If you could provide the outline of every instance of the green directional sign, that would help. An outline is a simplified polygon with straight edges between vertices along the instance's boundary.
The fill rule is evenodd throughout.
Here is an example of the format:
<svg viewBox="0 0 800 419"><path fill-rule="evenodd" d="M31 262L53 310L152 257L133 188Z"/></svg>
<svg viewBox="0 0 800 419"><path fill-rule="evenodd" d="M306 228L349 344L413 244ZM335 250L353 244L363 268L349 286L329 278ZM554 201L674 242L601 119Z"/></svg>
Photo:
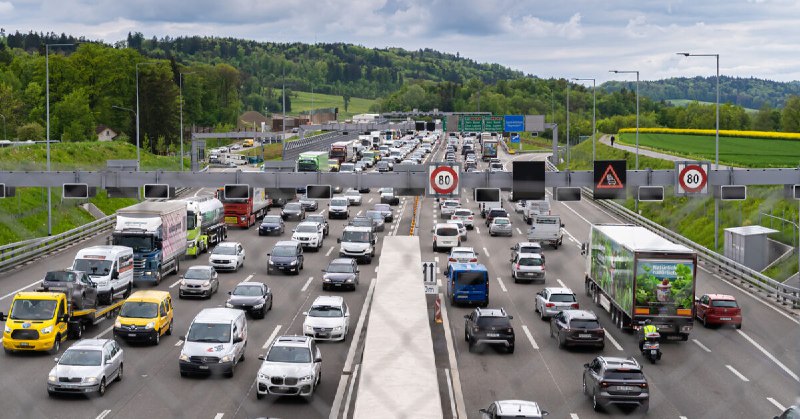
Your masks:
<svg viewBox="0 0 800 419"><path fill-rule="evenodd" d="M486 132L498 132L498 133L503 131L504 123L504 116L485 116L484 119L484 126L483 131Z"/></svg>
<svg viewBox="0 0 800 419"><path fill-rule="evenodd" d="M460 131L465 132L502 132L504 120L503 116L474 115L476 116L462 116L459 120L458 126Z"/></svg>

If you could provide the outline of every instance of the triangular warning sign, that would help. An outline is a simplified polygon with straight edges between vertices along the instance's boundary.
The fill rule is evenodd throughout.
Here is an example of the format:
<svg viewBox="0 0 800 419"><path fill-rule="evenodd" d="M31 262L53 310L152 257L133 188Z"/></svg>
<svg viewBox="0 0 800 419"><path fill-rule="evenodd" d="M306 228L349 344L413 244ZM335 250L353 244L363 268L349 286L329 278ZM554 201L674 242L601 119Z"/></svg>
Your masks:
<svg viewBox="0 0 800 419"><path fill-rule="evenodd" d="M621 182L612 165L609 164L596 186L597 189L624 189L623 183Z"/></svg>

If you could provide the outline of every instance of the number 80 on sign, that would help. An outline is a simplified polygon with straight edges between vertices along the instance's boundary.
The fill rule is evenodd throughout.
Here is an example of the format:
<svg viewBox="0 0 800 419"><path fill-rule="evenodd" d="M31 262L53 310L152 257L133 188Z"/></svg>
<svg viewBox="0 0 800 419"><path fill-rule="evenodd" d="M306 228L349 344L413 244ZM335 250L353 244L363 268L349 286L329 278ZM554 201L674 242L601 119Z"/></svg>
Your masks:
<svg viewBox="0 0 800 419"><path fill-rule="evenodd" d="M707 162L676 162L676 174L677 178L676 187L676 195L695 195L708 194L708 176L710 164Z"/></svg>
<svg viewBox="0 0 800 419"><path fill-rule="evenodd" d="M429 177L428 194L434 196L454 196L458 194L459 172L459 166L437 165L431 165L429 168Z"/></svg>

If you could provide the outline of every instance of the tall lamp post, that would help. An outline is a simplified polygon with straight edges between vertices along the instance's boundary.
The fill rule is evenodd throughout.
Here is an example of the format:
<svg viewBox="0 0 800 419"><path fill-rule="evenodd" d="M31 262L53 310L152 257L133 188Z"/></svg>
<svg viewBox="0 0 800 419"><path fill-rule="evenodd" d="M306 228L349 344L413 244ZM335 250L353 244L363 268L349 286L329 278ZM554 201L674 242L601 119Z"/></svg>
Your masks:
<svg viewBox="0 0 800 419"><path fill-rule="evenodd" d="M62 44L45 44L46 56L46 167L48 172L51 172L50 151L50 115L49 110L50 106L49 93L49 47L57 47L74 46L74 43L66 43ZM48 236L52 236L52 214L51 189L49 186L47 195L48 211L48 219L47 226Z"/></svg>
<svg viewBox="0 0 800 419"><path fill-rule="evenodd" d="M567 86L566 109L566 122L567 126L566 139L566 143L567 149L566 147L567 161L567 168L569 171L570 165L570 130L571 132L570 125L570 111L569 107L570 91L570 84L568 79L567 82Z"/></svg>
<svg viewBox="0 0 800 419"><path fill-rule="evenodd" d="M180 156L179 160L180 164L180 170L184 172L184 166L183 162L184 156L184 142L183 135L184 137L183 120L183 107L182 84L182 79L183 75L193 74L189 72L183 73L182 71L179 75L179 82L180 104Z"/></svg>
<svg viewBox="0 0 800 419"><path fill-rule="evenodd" d="M611 70L608 71L617 74L624 74L626 73L631 74L636 73L636 155L635 162L636 170L640 169L639 168L639 88L639 70Z"/></svg>
<svg viewBox="0 0 800 419"><path fill-rule="evenodd" d="M139 101L139 65L150 65L159 64L156 62L150 62L140 62L135 64L136 80L136 109L135 113L136 119L136 142L137 164L137 171L141 170L140 169L140 121L139 114L140 116Z"/></svg>
<svg viewBox="0 0 800 419"><path fill-rule="evenodd" d="M720 108L720 94L719 83L720 79L719 72L719 54L695 54L683 52L676 54L688 57L715 57L716 61L716 122L715 145L715 170L719 170L719 134L720 126L719 122ZM719 200L715 198L715 220L714 243L715 250L719 249L718 245L719 214Z"/></svg>
<svg viewBox="0 0 800 419"><path fill-rule="evenodd" d="M592 123L593 127L592 144L592 150L593 162L596 158L595 144L596 138L596 97L595 93L596 87L596 78L574 78L571 80L578 81L593 81L593 114Z"/></svg>

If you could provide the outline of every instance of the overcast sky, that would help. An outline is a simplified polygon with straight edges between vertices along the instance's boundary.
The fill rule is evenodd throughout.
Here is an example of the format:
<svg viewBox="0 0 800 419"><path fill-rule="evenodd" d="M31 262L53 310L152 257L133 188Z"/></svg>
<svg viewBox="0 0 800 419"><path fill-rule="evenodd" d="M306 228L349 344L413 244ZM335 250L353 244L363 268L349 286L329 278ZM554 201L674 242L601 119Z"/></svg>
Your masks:
<svg viewBox="0 0 800 419"><path fill-rule="evenodd" d="M0 24L7 32L24 31L63 32L111 43L125 39L128 32L142 32L147 38L186 35L207 35L282 42L345 42L371 47L429 48L484 62L498 63L539 77L596 78L598 83L612 79L634 80L636 75L610 74L608 70L639 70L642 81L681 76L714 76L715 58L678 56L674 53L720 54L720 71L723 75L787 81L800 80L800 1L787 0L485 0L151 0L0 0Z"/></svg>

